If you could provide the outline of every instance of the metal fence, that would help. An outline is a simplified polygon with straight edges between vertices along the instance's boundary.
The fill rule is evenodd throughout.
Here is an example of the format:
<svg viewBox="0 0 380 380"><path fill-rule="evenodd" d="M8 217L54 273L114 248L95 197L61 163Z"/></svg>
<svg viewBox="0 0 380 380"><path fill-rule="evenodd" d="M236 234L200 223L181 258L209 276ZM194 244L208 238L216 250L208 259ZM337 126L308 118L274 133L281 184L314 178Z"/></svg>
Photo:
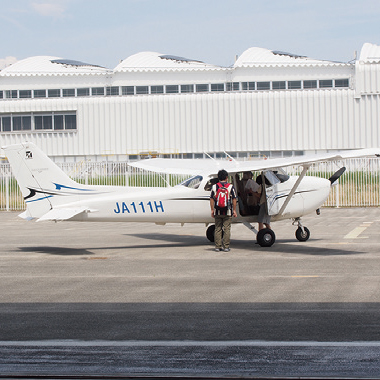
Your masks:
<svg viewBox="0 0 380 380"><path fill-rule="evenodd" d="M321 163L312 166L307 175L314 175L328 179L338 168L344 165L347 169L339 180L337 185L333 187L330 196L324 205L326 207L373 207L380 206L380 159L372 158L349 159L338 164L333 162ZM64 163L58 164L64 172L76 181L83 184L96 185L137 186L145 187L152 186L156 187L173 186L185 180L187 176L157 174L130 167L127 162L104 162L100 163L86 162L79 163ZM0 211L25 210L25 204L17 183L12 174L9 164L0 164ZM300 167L289 167L286 172L292 176L300 173Z"/></svg>

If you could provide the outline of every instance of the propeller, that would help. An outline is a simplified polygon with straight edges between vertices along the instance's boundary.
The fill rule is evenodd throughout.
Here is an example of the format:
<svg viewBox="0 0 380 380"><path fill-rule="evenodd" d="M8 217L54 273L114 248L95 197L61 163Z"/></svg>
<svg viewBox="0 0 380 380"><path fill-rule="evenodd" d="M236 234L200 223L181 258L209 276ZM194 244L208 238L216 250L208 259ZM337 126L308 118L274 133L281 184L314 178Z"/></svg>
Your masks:
<svg viewBox="0 0 380 380"><path fill-rule="evenodd" d="M332 175L329 179L331 183L332 186L336 180L337 181L342 174L346 171L346 167L343 167L341 168Z"/></svg>

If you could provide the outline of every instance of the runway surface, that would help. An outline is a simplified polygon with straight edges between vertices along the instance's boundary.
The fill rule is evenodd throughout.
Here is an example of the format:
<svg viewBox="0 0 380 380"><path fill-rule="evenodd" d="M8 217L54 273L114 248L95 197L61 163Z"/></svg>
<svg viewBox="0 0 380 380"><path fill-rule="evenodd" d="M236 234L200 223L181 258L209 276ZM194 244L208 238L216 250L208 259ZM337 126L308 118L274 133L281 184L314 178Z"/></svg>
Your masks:
<svg viewBox="0 0 380 380"><path fill-rule="evenodd" d="M380 248L380 210L376 208L362 209L322 209L322 215L304 218L304 225L311 230L311 239L303 244L294 238L295 227L289 222L273 223L278 241L270 248L262 248L255 244L252 232L240 225L233 225L231 253L215 252L205 237L205 225L168 225L101 223L42 223L26 222L18 218L16 213L1 213L0 262L0 376L19 375L75 376L86 375L124 376L285 377L363 377L380 378Z"/></svg>

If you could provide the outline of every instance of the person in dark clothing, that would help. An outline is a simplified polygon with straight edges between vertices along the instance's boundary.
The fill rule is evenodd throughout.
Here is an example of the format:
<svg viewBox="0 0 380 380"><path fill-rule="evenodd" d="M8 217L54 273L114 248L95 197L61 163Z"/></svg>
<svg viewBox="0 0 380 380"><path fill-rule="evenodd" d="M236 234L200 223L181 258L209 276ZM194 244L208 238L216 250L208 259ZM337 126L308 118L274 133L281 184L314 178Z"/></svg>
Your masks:
<svg viewBox="0 0 380 380"><path fill-rule="evenodd" d="M227 252L230 251L230 239L231 223L232 217L237 217L236 209L237 201L237 195L234 186L228 182L228 172L224 170L220 170L218 173L219 182L212 187L210 198L211 215L215 220L215 251L223 251ZM226 194L226 207L219 207L220 201L219 202L220 193Z"/></svg>

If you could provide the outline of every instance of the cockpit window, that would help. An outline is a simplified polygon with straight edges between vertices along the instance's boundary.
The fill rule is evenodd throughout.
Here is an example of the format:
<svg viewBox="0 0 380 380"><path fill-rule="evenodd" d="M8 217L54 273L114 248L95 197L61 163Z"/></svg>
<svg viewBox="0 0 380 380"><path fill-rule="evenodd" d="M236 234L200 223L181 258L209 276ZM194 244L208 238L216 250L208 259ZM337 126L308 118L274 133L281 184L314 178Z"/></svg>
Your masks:
<svg viewBox="0 0 380 380"><path fill-rule="evenodd" d="M282 183L287 181L290 177L281 167L280 169L276 170L273 171L276 176L280 181Z"/></svg>
<svg viewBox="0 0 380 380"><path fill-rule="evenodd" d="M190 178L180 184L182 186L188 187L189 188L196 189L198 188L200 184L203 179L203 177L198 175Z"/></svg>
<svg viewBox="0 0 380 380"><path fill-rule="evenodd" d="M273 171L269 170L268 170L264 172L264 174L266 178L270 183L272 185L276 185L274 184L280 183L280 181L277 177Z"/></svg>

